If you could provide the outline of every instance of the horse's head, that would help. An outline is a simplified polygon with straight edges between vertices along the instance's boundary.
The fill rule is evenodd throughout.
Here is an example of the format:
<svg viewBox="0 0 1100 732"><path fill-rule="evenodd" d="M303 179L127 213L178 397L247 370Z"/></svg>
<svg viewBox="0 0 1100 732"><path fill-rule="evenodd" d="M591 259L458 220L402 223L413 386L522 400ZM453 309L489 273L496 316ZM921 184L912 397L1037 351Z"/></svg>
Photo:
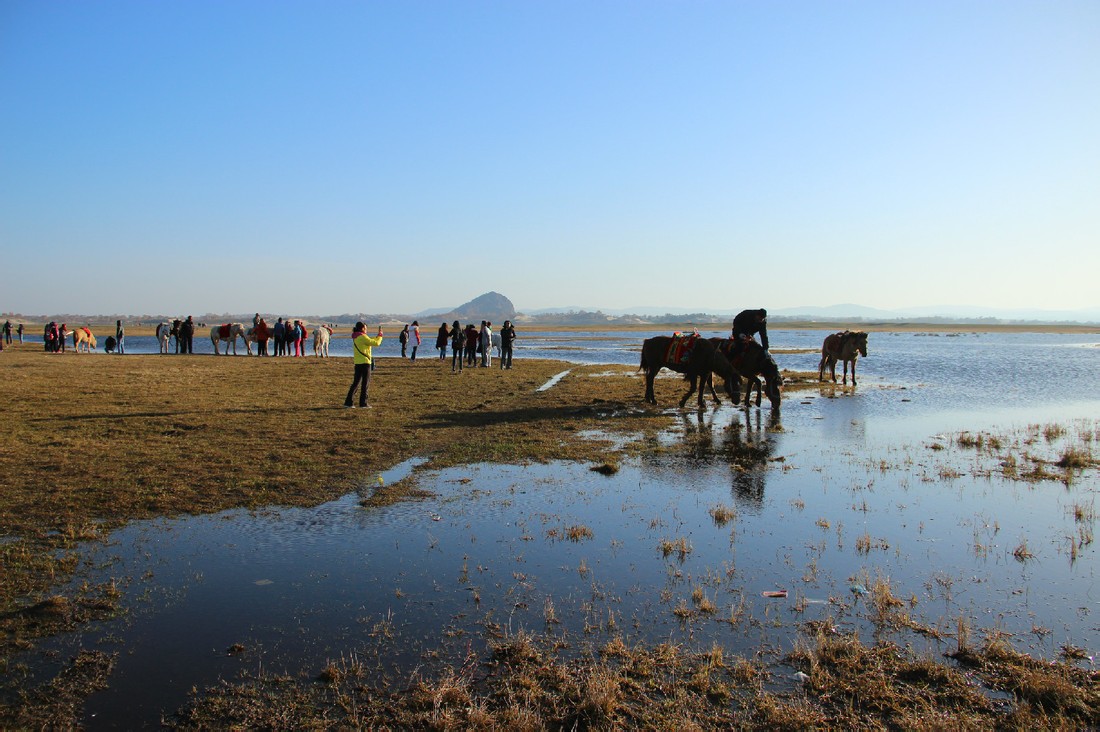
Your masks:
<svg viewBox="0 0 1100 732"><path fill-rule="evenodd" d="M781 387L783 379L781 377L777 363L771 355L767 353L767 357L764 362L762 373L765 379L765 393L774 409L778 409L781 401Z"/></svg>
<svg viewBox="0 0 1100 732"><path fill-rule="evenodd" d="M854 344L860 355L865 358L867 357L867 341L868 335L866 332L858 331L852 334L854 338Z"/></svg>

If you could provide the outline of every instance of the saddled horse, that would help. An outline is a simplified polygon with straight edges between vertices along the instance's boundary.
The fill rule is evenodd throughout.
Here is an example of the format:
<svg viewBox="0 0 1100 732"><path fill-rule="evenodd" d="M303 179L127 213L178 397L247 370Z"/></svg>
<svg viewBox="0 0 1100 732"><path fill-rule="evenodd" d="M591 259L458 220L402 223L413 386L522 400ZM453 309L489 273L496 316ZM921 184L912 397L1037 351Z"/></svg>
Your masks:
<svg viewBox="0 0 1100 732"><path fill-rule="evenodd" d="M858 356L867 357L867 333L862 331L844 331L828 335L824 340L822 348L822 356L819 366L819 381L823 381L823 372L826 365L830 367L832 382L836 383L835 367L838 360L843 361L843 377L842 384L846 385L849 361L851 365L852 383L856 387L856 362Z"/></svg>
<svg viewBox="0 0 1100 732"><path fill-rule="evenodd" d="M334 327L323 324L313 331L313 350L315 355L323 358L329 356L329 346Z"/></svg>
<svg viewBox="0 0 1100 732"><path fill-rule="evenodd" d="M170 339L173 333L173 327L170 323L162 322L157 325L155 332L156 338L159 345L159 353L164 354L169 353L169 349Z"/></svg>
<svg viewBox="0 0 1100 732"><path fill-rule="evenodd" d="M740 348L735 348L738 343L735 339L715 338L709 339L714 346L730 363L737 377L732 385L727 384L727 392L731 394L735 402L739 401L740 378L746 378L745 400L744 405L749 407L753 389L757 394L756 405L760 406L762 400L761 391L767 395L773 408L777 409L781 404L782 379L778 366L771 354L753 338L746 336L740 341ZM761 376L764 381L762 389Z"/></svg>
<svg viewBox="0 0 1100 732"><path fill-rule="evenodd" d="M698 387L698 408L704 408L704 387L710 384L709 377L712 372L717 372L726 380L727 390L737 377L730 364L707 339L698 336L686 337L659 336L643 340L640 369L645 371L646 386L645 401L656 404L653 386L656 375L664 367L683 375L690 384L689 390L680 401L681 409ZM710 391L716 403L720 401L711 384ZM680 339L679 344L673 341Z"/></svg>
<svg viewBox="0 0 1100 732"><path fill-rule="evenodd" d="M239 336L244 342L249 355L252 355L251 342L242 323L229 323L211 328L210 336L216 355L220 355L219 343L226 342L225 351L226 355L229 355L229 344L232 343L233 355L236 355L236 341Z"/></svg>
<svg viewBox="0 0 1100 732"><path fill-rule="evenodd" d="M74 346L77 353L85 352L90 354L97 346L97 340L88 327L76 327L72 332Z"/></svg>

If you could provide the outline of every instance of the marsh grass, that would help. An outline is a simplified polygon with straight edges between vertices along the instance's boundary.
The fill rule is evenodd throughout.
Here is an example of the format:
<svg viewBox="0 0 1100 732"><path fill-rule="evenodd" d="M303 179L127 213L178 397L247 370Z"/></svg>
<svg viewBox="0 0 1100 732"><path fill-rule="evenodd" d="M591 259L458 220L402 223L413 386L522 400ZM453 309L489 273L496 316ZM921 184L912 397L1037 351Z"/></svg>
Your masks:
<svg viewBox="0 0 1100 732"><path fill-rule="evenodd" d="M802 637L782 660L805 678L796 692L783 691L766 668L756 660L730 656L718 644L696 653L670 643L631 647L618 635L591 649L560 638L521 631L491 642L485 652L423 669L399 693L350 667L345 659L327 662L323 681L251 671L194 693L189 704L164 721L173 728L325 729L368 728L465 730L470 729L966 729L1075 729L1095 727L1100 721L1096 676L1066 660L1037 660L1017 652L995 634L976 650L966 646L953 653L954 665L883 639L870 646L827 622L810 625L811 635ZM995 699L993 691L1011 695L1010 699ZM86 665L94 667L105 659L89 659Z"/></svg>

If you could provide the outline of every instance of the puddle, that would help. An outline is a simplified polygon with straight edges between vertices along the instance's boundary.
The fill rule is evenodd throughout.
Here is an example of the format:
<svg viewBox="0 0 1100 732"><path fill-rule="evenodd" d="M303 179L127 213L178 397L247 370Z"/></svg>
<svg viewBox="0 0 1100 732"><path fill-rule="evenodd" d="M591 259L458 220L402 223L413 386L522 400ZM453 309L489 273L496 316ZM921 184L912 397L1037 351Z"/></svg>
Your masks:
<svg viewBox="0 0 1100 732"><path fill-rule="evenodd" d="M559 382L572 371L570 369L557 374L550 378L547 382L535 390L538 392L543 392L548 390L554 386Z"/></svg>

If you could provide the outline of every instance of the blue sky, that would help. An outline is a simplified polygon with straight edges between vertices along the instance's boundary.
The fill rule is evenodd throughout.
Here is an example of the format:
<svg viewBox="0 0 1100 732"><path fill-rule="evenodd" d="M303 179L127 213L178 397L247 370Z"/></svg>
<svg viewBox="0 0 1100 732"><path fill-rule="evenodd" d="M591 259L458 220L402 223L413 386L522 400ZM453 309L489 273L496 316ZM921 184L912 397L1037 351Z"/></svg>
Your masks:
<svg viewBox="0 0 1100 732"><path fill-rule="evenodd" d="M263 2L52 2L9 0L0 5L0 195L1 310L27 313L400 312L454 306L492 289L509 296L518 308L667 306L707 310L858 303L882 309L944 304L1065 309L1100 306L1100 2L1080 2L753 2L539 1Z"/></svg>

